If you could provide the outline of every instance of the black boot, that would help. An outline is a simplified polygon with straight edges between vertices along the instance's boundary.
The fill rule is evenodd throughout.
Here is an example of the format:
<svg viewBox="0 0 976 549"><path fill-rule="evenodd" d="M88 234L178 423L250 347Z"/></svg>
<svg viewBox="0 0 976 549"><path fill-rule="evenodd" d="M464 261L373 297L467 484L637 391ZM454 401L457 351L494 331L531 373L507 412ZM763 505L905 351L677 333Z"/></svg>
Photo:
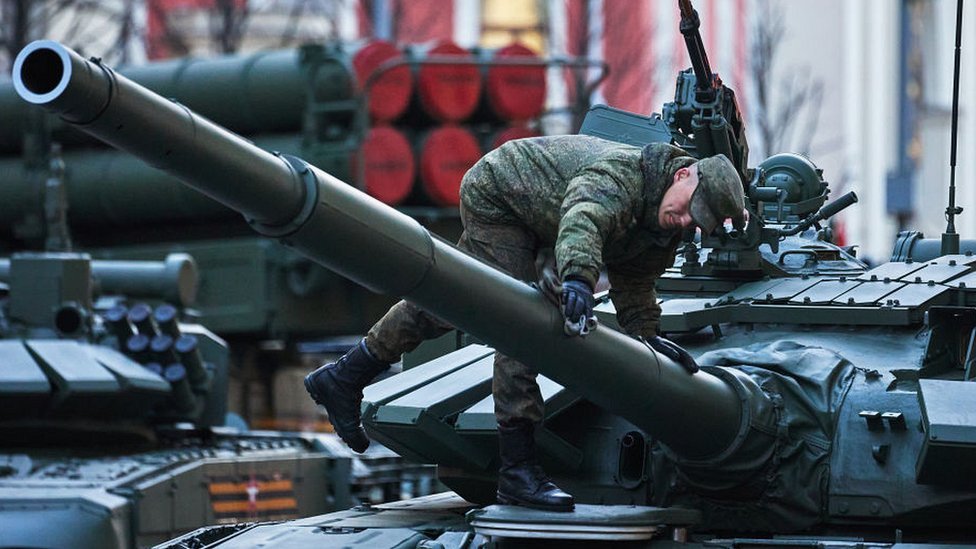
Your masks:
<svg viewBox="0 0 976 549"><path fill-rule="evenodd" d="M498 424L499 444L501 463L499 471L497 497L499 504L518 505L548 511L571 512L574 507L574 498L556 486L536 461L534 436L535 426L531 421L521 419Z"/></svg>
<svg viewBox="0 0 976 549"><path fill-rule="evenodd" d="M305 377L304 382L306 389L316 403L325 407L335 431L348 446L355 451L361 453L367 449L370 442L361 423L361 405L363 397L362 389L368 385L377 375L389 368L390 364L379 361L371 355L366 347L364 339L335 362L326 364L313 371Z"/></svg>

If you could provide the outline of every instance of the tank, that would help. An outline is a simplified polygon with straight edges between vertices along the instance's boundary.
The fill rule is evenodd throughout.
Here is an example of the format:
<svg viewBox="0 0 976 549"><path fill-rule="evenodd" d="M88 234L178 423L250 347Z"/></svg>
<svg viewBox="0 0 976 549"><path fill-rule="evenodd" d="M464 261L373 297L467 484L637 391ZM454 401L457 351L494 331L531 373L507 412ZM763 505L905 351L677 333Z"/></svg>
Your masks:
<svg viewBox="0 0 976 549"><path fill-rule="evenodd" d="M242 213L253 228L371 290L408 299L480 340L367 387L363 407L369 434L407 458L438 464L438 476L453 492L275 524L257 524L228 534L204 528L160 547L341 546L399 547L568 546L627 541L631 547L936 546L973 542L976 505L976 385L971 383L976 255L962 253L918 261L893 261L870 269L847 250L833 244L822 222L857 200L851 193L828 203L829 186L813 162L798 155L777 155L747 170L748 150L737 122L733 99L694 55L695 69L682 76L671 112L680 113L688 104L711 105L722 120L711 120L707 140L684 144L701 155L725 151L740 168L753 216L745 231L722 231L685 245L674 268L661 280L662 328L695 355L704 368L693 375L649 346L616 330L610 302L600 305L601 326L584 338L565 336L562 317L537 288L512 279L435 238L416 222L297 158L271 154L56 43L41 40L26 47L16 59L15 80L20 96L182 180L189 186ZM540 373L547 416L538 440L548 470L578 501L574 513L548 513L492 504L497 448L490 398L491 352L496 349L530 365ZM625 142L690 140L679 117L642 117L640 131L616 133ZM641 118L604 109L584 130L596 134ZM685 39L699 44L697 14L682 0Z"/></svg>
<svg viewBox="0 0 976 549"><path fill-rule="evenodd" d="M189 311L197 290L197 269L190 255L173 253L163 261L94 261L86 253L19 253L0 261L0 496L0 547L121 548L148 546L205 525L269 518L296 518L352 504L353 459L329 440L333 435L310 436L242 431L240 419L227 426L228 345L194 320Z"/></svg>

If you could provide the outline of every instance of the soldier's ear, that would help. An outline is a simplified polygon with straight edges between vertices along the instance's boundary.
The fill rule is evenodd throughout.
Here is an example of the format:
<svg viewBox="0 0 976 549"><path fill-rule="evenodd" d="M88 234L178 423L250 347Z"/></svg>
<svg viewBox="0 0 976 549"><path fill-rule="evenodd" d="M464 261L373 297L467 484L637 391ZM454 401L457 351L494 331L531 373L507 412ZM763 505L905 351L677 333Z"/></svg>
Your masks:
<svg viewBox="0 0 976 549"><path fill-rule="evenodd" d="M678 183L682 179L690 177L691 172L689 167L682 167L677 170L674 175L673 179L673 183Z"/></svg>

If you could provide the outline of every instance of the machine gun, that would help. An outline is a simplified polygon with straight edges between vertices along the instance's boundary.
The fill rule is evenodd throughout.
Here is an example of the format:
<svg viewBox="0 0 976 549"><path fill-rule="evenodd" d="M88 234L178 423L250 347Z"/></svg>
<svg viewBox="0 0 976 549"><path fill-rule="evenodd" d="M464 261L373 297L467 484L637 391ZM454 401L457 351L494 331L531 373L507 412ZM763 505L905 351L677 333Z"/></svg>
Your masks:
<svg viewBox="0 0 976 549"><path fill-rule="evenodd" d="M689 0L679 0L681 15L680 31L684 37L692 67L679 73L676 85L675 101L664 106L663 117L671 132L673 142L699 159L719 154L727 156L737 168L744 183L749 182L748 159L748 146L745 133L745 127L733 90L723 84L718 75L712 73L699 31L700 19Z"/></svg>
<svg viewBox="0 0 976 549"><path fill-rule="evenodd" d="M684 36L692 66L678 74L674 101L664 105L663 113L645 116L602 105L595 106L587 113L580 130L581 134L592 135L639 146L654 142L672 143L681 147L698 159L720 154L727 156L736 167L745 187L751 179L748 163L748 146L745 133L745 127L733 90L725 85L717 74L712 73L699 30L701 20L689 0L678 0L681 16L680 31Z"/></svg>

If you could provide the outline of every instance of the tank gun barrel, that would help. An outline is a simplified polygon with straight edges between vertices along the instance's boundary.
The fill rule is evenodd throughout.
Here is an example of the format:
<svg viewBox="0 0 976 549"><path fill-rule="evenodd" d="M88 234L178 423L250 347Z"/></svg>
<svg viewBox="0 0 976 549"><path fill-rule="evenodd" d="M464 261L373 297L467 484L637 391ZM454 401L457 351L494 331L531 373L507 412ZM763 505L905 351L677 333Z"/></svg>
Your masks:
<svg viewBox="0 0 976 549"><path fill-rule="evenodd" d="M693 7L690 0L678 0L681 16L680 29L685 41L696 78L697 93L715 94L715 87L714 78L699 30L700 26L700 19L697 12Z"/></svg>
<svg viewBox="0 0 976 549"><path fill-rule="evenodd" d="M734 450L749 427L749 405L741 396L751 390L736 375L689 374L683 367L650 349L646 344L609 329L598 330L585 338L566 338L561 314L535 289L492 268L432 236L419 223L299 159L270 154L175 103L163 99L101 65L97 60L87 61L63 45L50 41L38 41L27 46L17 57L14 68L15 85L21 97L79 125L84 130L184 180L190 186L244 214L259 233L275 237L323 265L375 291L404 298L485 341L595 403L623 417L667 445L675 454L691 459L719 458Z"/></svg>

